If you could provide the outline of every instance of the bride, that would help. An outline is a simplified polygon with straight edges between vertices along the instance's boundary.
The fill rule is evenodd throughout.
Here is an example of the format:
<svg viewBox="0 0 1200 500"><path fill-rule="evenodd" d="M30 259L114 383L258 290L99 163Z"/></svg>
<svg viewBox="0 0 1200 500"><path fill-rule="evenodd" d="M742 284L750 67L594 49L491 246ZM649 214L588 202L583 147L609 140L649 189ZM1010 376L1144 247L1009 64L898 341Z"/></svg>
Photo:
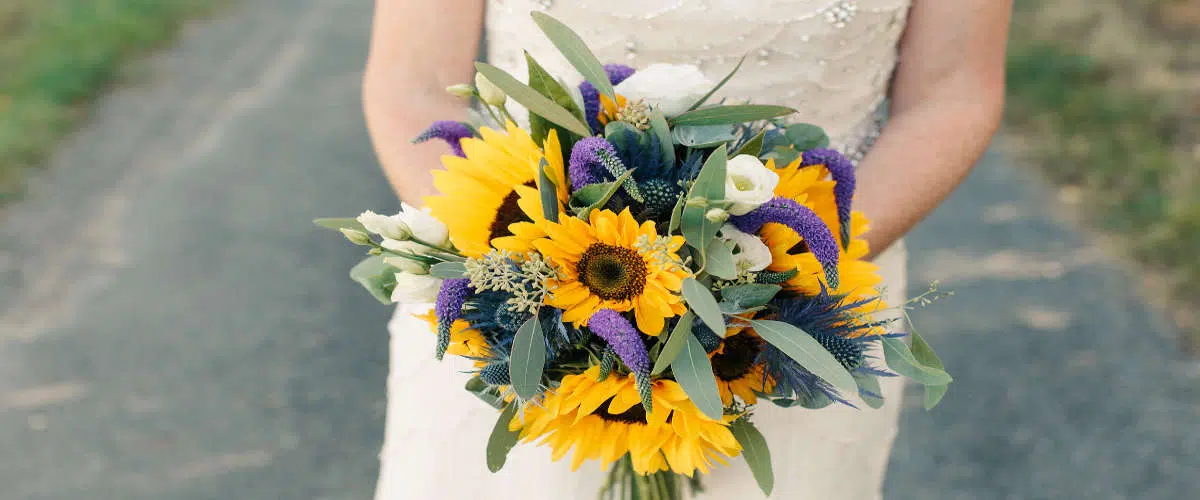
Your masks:
<svg viewBox="0 0 1200 500"><path fill-rule="evenodd" d="M409 140L435 120L467 117L463 101L444 92L446 86L471 81L481 31L486 34L486 59L516 75L525 75L523 52L526 48L553 75L575 74L528 17L531 10L545 11L577 30L601 60L639 67L658 62L696 64L715 82L747 53L746 63L721 95L795 107L801 119L823 126L838 148L860 163L856 204L873 222L868 238L893 305L904 302L906 260L901 237L951 192L981 155L998 124L1003 102L1003 61L1011 0L378 0L371 47L364 83L365 113L374 144L389 179L402 198L415 203L433 191L428 171L438 165L443 145L410 146ZM411 318L412 306L401 306L389 327L392 335L386 434L376 500L475 499L593 499L603 476L596 464L571 474L567 460L551 463L549 447L518 446L503 470L493 475L486 470L484 448L497 414L463 389L466 366L444 366L433 359L435 337L424 323ZM879 410L830 407L817 411L783 410L760 404L755 422L770 442L776 477L776 499L879 499L890 449L896 433L902 386L897 376L883 387L888 404ZM704 478L705 499L754 497L760 493L747 467L738 460Z"/></svg>

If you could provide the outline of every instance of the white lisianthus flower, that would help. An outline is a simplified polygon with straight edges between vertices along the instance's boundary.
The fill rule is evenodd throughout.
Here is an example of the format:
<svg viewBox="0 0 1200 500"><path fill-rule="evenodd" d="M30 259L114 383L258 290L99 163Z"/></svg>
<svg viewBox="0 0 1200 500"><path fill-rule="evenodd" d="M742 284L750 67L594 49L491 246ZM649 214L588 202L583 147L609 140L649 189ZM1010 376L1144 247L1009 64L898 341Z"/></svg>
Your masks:
<svg viewBox="0 0 1200 500"><path fill-rule="evenodd" d="M384 248L400 254L407 254L424 255L431 249L427 247L411 241L403 241L384 238L380 244ZM429 270L423 263L404 257L390 256L385 256L385 262L397 268L406 273L413 274L428 274Z"/></svg>
<svg viewBox="0 0 1200 500"><path fill-rule="evenodd" d="M683 113L701 97L713 88L714 83L705 76L697 66L685 64L660 64L651 65L637 71L615 87L615 92L631 100L643 99L645 103L660 109L665 116L675 116Z"/></svg>
<svg viewBox="0 0 1200 500"><path fill-rule="evenodd" d="M406 203L402 203L402 210L397 216L408 226L415 237L429 244L444 248L449 242L447 226L432 216L428 208L418 209Z"/></svg>
<svg viewBox="0 0 1200 500"><path fill-rule="evenodd" d="M736 156L728 161L725 183L725 199L734 203L728 210L732 215L744 215L775 197L774 192L779 182L779 175L769 169L755 156L743 154Z"/></svg>
<svg viewBox="0 0 1200 500"><path fill-rule="evenodd" d="M396 273L396 284L391 296L392 302L407 303L430 303L435 301L443 280L427 274Z"/></svg>
<svg viewBox="0 0 1200 500"><path fill-rule="evenodd" d="M718 237L735 244L734 259L735 267L739 274L764 270L772 263L772 255L770 249L758 236L746 233L739 230L731 224L726 224L718 231Z"/></svg>
<svg viewBox="0 0 1200 500"><path fill-rule="evenodd" d="M507 98L506 94L497 86L481 73L476 73L475 78L475 86L481 100L486 103L495 106L499 106L504 104Z"/></svg>
<svg viewBox="0 0 1200 500"><path fill-rule="evenodd" d="M368 210L359 215L356 219L369 232L388 238L399 240L406 240L410 238L412 234L411 230L399 214L391 216L382 215Z"/></svg>

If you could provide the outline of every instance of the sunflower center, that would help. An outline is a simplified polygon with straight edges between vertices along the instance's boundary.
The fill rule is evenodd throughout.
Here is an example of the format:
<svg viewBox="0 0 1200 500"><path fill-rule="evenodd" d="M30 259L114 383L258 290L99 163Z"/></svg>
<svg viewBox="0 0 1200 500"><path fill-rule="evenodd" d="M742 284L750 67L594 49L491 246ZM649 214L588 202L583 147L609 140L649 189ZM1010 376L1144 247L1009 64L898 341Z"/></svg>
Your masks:
<svg viewBox="0 0 1200 500"><path fill-rule="evenodd" d="M715 374L718 379L727 382L739 379L750 372L758 355L762 349L762 341L758 338L745 333L741 333L724 339L722 352L712 356L711 363Z"/></svg>
<svg viewBox="0 0 1200 500"><path fill-rule="evenodd" d="M489 227L489 241L501 237L513 236L509 226L515 223L528 221L530 220L523 212L520 208L518 202L520 197L518 193L514 190L505 197L496 212L496 215ZM528 181L524 186L531 187L537 186L533 181ZM462 207L465 209L469 207Z"/></svg>
<svg viewBox="0 0 1200 500"><path fill-rule="evenodd" d="M632 406L627 410L618 414L610 414L609 410L613 397L603 403L593 412L602 419L609 422L614 422L626 424L647 424L647 415L644 407L640 404L636 404Z"/></svg>
<svg viewBox="0 0 1200 500"><path fill-rule="evenodd" d="M640 295L646 285L647 273L647 265L641 255L634 249L598 243L594 243L588 247L578 261L577 270L581 282L594 294L602 299L617 301L630 300Z"/></svg>

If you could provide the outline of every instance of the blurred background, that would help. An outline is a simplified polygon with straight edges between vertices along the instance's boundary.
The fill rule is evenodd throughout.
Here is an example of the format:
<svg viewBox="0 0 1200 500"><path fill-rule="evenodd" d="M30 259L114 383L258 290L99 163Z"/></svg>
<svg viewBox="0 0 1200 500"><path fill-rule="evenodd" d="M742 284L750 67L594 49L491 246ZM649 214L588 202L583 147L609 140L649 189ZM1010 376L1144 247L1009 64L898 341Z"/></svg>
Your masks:
<svg viewBox="0 0 1200 500"><path fill-rule="evenodd" d="M359 88L372 2L344 0L0 0L0 457L0 499L368 499L373 490L383 426L387 310L345 277L360 251L308 222L315 217L393 211L398 205L376 166L361 119ZM916 313L915 323L937 348L957 380L941 407L926 414L912 390L886 487L888 499L1172 499L1200 497L1200 208L1200 0L1027 0L1018 2L1012 31L1007 122L985 159L959 191L908 239L914 294L934 279L956 294Z"/></svg>

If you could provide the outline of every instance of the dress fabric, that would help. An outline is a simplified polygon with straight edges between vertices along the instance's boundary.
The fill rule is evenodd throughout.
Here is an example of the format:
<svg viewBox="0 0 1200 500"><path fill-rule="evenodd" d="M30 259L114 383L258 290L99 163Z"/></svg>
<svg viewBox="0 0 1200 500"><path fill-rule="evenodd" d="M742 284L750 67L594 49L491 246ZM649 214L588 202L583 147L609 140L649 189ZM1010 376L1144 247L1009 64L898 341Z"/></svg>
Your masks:
<svg viewBox="0 0 1200 500"><path fill-rule="evenodd" d="M517 76L525 76L524 49L551 73L568 80L578 76L530 20L530 11L544 11L574 28L603 62L620 62L637 68L660 62L696 64L716 82L745 55L745 64L719 95L729 99L788 105L798 110L797 119L824 127L836 147L857 160L867 150L882 124L882 110L910 0L489 0L486 20L488 59ZM441 363L433 358L435 336L426 323L411 316L429 309L429 305L402 305L388 325L391 337L386 428L376 500L476 499L557 500L594 498L605 476L595 461L572 473L567 459L551 463L549 448L522 444L513 449L503 470L493 475L485 466L485 447L498 413L463 389L472 368L468 361L450 355ZM896 434L903 386L901 377L881 378L886 405L877 410L836 405L819 410L783 409L766 402L757 406L754 422L768 440L775 472L775 499L879 499L889 454ZM698 499L749 499L762 497L748 468L739 457L703 478L706 491ZM889 305L905 303L906 252L899 242L877 258Z"/></svg>

